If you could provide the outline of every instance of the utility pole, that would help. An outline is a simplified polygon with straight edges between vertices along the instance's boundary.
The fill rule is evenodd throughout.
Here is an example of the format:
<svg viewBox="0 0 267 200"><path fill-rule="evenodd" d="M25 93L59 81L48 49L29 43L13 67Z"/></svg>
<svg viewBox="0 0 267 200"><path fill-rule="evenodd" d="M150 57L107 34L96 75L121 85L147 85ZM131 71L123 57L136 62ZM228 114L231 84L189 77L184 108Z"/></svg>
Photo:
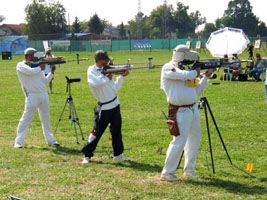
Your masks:
<svg viewBox="0 0 267 200"><path fill-rule="evenodd" d="M163 37L166 38L167 28L167 0L163 0L163 13L162 20L163 24L162 22L163 26Z"/></svg>
<svg viewBox="0 0 267 200"><path fill-rule="evenodd" d="M138 0L138 12L136 16L137 28L137 37L138 39L142 39L142 19L144 14L141 12L141 0Z"/></svg>

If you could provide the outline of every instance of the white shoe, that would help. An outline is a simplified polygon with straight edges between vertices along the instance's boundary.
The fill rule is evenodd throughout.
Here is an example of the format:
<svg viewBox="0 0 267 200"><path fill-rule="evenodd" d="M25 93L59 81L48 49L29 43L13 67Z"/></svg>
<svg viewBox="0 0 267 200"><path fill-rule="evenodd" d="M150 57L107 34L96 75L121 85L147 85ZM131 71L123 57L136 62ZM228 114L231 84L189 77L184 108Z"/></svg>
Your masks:
<svg viewBox="0 0 267 200"><path fill-rule="evenodd" d="M184 172L182 176L182 179L185 180L191 180L199 178L198 177L194 172L192 173L188 173Z"/></svg>
<svg viewBox="0 0 267 200"><path fill-rule="evenodd" d="M14 148L23 148L23 145L19 144L20 143L15 143L14 146Z"/></svg>
<svg viewBox="0 0 267 200"><path fill-rule="evenodd" d="M84 157L83 161L80 163L85 164L87 164L91 162L91 159L88 157Z"/></svg>
<svg viewBox="0 0 267 200"><path fill-rule="evenodd" d="M181 181L181 179L177 178L174 174L165 172L166 173L162 173L160 179L161 181L176 182Z"/></svg>
<svg viewBox="0 0 267 200"><path fill-rule="evenodd" d="M113 160L116 161L125 161L130 160L128 158L123 156L123 154L121 154L117 156L113 156Z"/></svg>
<svg viewBox="0 0 267 200"><path fill-rule="evenodd" d="M48 143L49 146L55 147L59 147L61 145L56 141L51 142L53 143Z"/></svg>

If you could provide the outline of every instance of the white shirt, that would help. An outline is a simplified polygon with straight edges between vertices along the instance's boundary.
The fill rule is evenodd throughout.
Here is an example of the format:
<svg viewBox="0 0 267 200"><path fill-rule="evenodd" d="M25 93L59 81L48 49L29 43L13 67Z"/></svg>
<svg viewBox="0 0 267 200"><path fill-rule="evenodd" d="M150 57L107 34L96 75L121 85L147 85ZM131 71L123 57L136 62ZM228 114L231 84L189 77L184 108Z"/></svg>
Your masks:
<svg viewBox="0 0 267 200"><path fill-rule="evenodd" d="M121 75L117 77L116 81L111 80L104 75L103 75L101 71L102 69L94 65L89 67L87 73L88 83L92 92L98 101L102 103L108 102L116 97L121 86L123 81L123 76ZM103 105L102 105L101 109L104 110L109 110L113 108L114 108L120 104L120 103L118 96L113 102Z"/></svg>
<svg viewBox="0 0 267 200"><path fill-rule="evenodd" d="M179 106L186 105L191 105L189 104L197 103L197 97L203 90L207 85L208 79L205 75L203 77L200 81L196 87L190 87L188 83L188 80L192 80L196 78L198 72L194 70L190 71L182 70L177 67L171 62L169 62L163 66L161 74L161 89L163 89L166 95L167 101L168 103ZM174 70L172 72L172 69L176 69Z"/></svg>
<svg viewBox="0 0 267 200"><path fill-rule="evenodd" d="M51 73L49 73L47 77L46 77L39 66L34 68L32 68L24 63L26 62L24 61L22 61L18 63L16 68L18 76L20 82L25 95L28 96L28 94L33 93L47 93L46 83L47 83L53 78L53 74Z"/></svg>

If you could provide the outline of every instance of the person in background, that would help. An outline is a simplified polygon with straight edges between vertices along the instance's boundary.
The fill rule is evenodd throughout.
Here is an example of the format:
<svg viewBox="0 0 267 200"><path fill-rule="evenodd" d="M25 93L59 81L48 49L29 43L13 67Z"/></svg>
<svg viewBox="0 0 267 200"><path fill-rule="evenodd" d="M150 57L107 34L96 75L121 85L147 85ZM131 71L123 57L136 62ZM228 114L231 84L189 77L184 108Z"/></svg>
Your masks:
<svg viewBox="0 0 267 200"><path fill-rule="evenodd" d="M58 142L54 138L53 133L52 135L50 124L50 120L49 99L47 89L45 84L49 82L53 77L53 72L49 72L47 76L44 75L43 71L45 67L45 64L41 64L36 67L32 68L26 63L33 61L37 57L35 48L28 48L24 50L25 60L18 63L16 68L19 80L21 84L25 97L25 105L23 114L19 122L17 129L17 133L14 146L16 148L22 148L24 143L28 128L33 118L36 111L38 110L39 115L42 125L43 134L45 138L47 144L54 147L59 146Z"/></svg>
<svg viewBox="0 0 267 200"><path fill-rule="evenodd" d="M56 68L55 65L46 64L45 67L44 73L46 77L50 72L54 71L53 72L53 75ZM45 53L44 57L47 58L53 58L54 56L52 55L52 51L50 47L48 47L45 49ZM49 83L49 87L51 95L53 92L52 87L53 83L52 83L54 78L53 77Z"/></svg>
<svg viewBox="0 0 267 200"><path fill-rule="evenodd" d="M200 145L201 135L201 130L197 96L201 94L205 87L207 86L209 77L212 75L215 69L210 69L206 72L198 83L194 80L200 75L200 68L191 71L183 70L179 63L189 60L190 61L197 60L198 56L197 52L190 51L188 47L184 45L178 45L173 52L172 60L164 65L161 72L161 89L163 89L166 95L167 101L169 105L169 114L167 122L169 127L169 131L172 136L172 140L169 145L166 156L165 162L160 179L163 181L168 181L172 182L182 180L176 177L174 173L177 168L182 155L183 149L185 154L185 160L183 177L186 179L196 177L195 169L197 153Z"/></svg>
<svg viewBox="0 0 267 200"><path fill-rule="evenodd" d="M237 80L239 75L242 73L242 69L240 59L239 59L237 54L233 54L232 57L231 62L232 64L230 66L230 72L232 75L232 80Z"/></svg>
<svg viewBox="0 0 267 200"><path fill-rule="evenodd" d="M262 59L261 55L258 52L256 55L256 60L255 67L250 71L250 75L256 80L254 81L261 81L260 76L264 71L264 69L265 69L267 65L267 61L266 59Z"/></svg>
<svg viewBox="0 0 267 200"><path fill-rule="evenodd" d="M265 77L266 75L265 80L265 102L267 102L267 66L265 69Z"/></svg>
<svg viewBox="0 0 267 200"><path fill-rule="evenodd" d="M108 125L110 124L109 128L112 138L113 156L113 160L120 161L126 160L123 154L124 149L121 130L122 122L120 108L120 103L119 99L117 95L120 88L121 88L124 77L128 75L129 71L127 70L117 77L116 81L113 80L113 76L111 73L107 74L103 74L103 67L109 64L110 58L106 52L102 50L98 50L95 54L95 64L89 67L87 73L88 83L93 94L96 98L98 102L98 105L95 111L95 123L92 131L89 136L88 143L81 149L84 154L84 158L81 164L86 164L90 162L94 154L93 153L100 139Z"/></svg>

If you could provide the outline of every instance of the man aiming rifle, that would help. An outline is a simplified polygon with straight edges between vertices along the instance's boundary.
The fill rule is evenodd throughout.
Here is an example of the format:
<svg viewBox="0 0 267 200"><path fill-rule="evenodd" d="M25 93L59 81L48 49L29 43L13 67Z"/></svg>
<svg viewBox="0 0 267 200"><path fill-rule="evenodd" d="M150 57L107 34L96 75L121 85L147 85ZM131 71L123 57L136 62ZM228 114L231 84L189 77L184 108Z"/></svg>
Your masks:
<svg viewBox="0 0 267 200"><path fill-rule="evenodd" d="M26 136L28 128L33 118L36 111L38 110L39 114L42 124L43 134L45 138L47 144L51 146L59 146L58 142L54 138L50 125L49 97L48 96L47 89L45 84L49 82L53 77L53 72L50 72L46 77L43 72L45 65L43 62L38 66L33 68L27 64L36 59L36 50L33 48L28 48L24 50L25 60L18 63L16 68L19 80L21 84L25 97L25 105L23 114L19 122L17 129L17 135L15 141L14 148L23 148L24 140Z"/></svg>
<svg viewBox="0 0 267 200"><path fill-rule="evenodd" d="M209 77L211 76L215 69L215 68L207 70L201 79L199 83L196 80L200 74L200 70L201 66L196 66L193 70L189 71L181 69L182 68L181 63L187 61L194 61L198 60L198 56L197 52L190 51L189 48L184 45L178 45L173 52L172 60L164 65L161 72L161 89L163 89L166 95L169 106L168 119L167 123L169 127L169 131L173 138L168 148L164 167L161 174L161 180L166 181L179 181L180 179L175 176L174 173L177 167L183 151L184 149L185 156L184 177L196 177L195 169L196 157L198 149L200 145L201 132L200 125L200 120L197 101L197 97L207 85Z"/></svg>
<svg viewBox="0 0 267 200"><path fill-rule="evenodd" d="M122 122L120 110L120 103L119 99L117 95L120 88L121 88L124 77L128 75L130 71L126 70L121 74L117 78L114 82L112 73L104 73L103 67L107 65L110 59L107 53L102 50L98 50L95 54L95 64L89 67L87 73L88 83L93 94L96 98L98 102L97 107L95 111L95 121L94 126L89 136L88 143L83 147L82 151L84 154L84 158L81 164L86 164L90 162L94 154L93 153L100 139L108 125L110 124L109 128L112 136L113 160L121 161L125 160L123 153L124 149L121 130Z"/></svg>

